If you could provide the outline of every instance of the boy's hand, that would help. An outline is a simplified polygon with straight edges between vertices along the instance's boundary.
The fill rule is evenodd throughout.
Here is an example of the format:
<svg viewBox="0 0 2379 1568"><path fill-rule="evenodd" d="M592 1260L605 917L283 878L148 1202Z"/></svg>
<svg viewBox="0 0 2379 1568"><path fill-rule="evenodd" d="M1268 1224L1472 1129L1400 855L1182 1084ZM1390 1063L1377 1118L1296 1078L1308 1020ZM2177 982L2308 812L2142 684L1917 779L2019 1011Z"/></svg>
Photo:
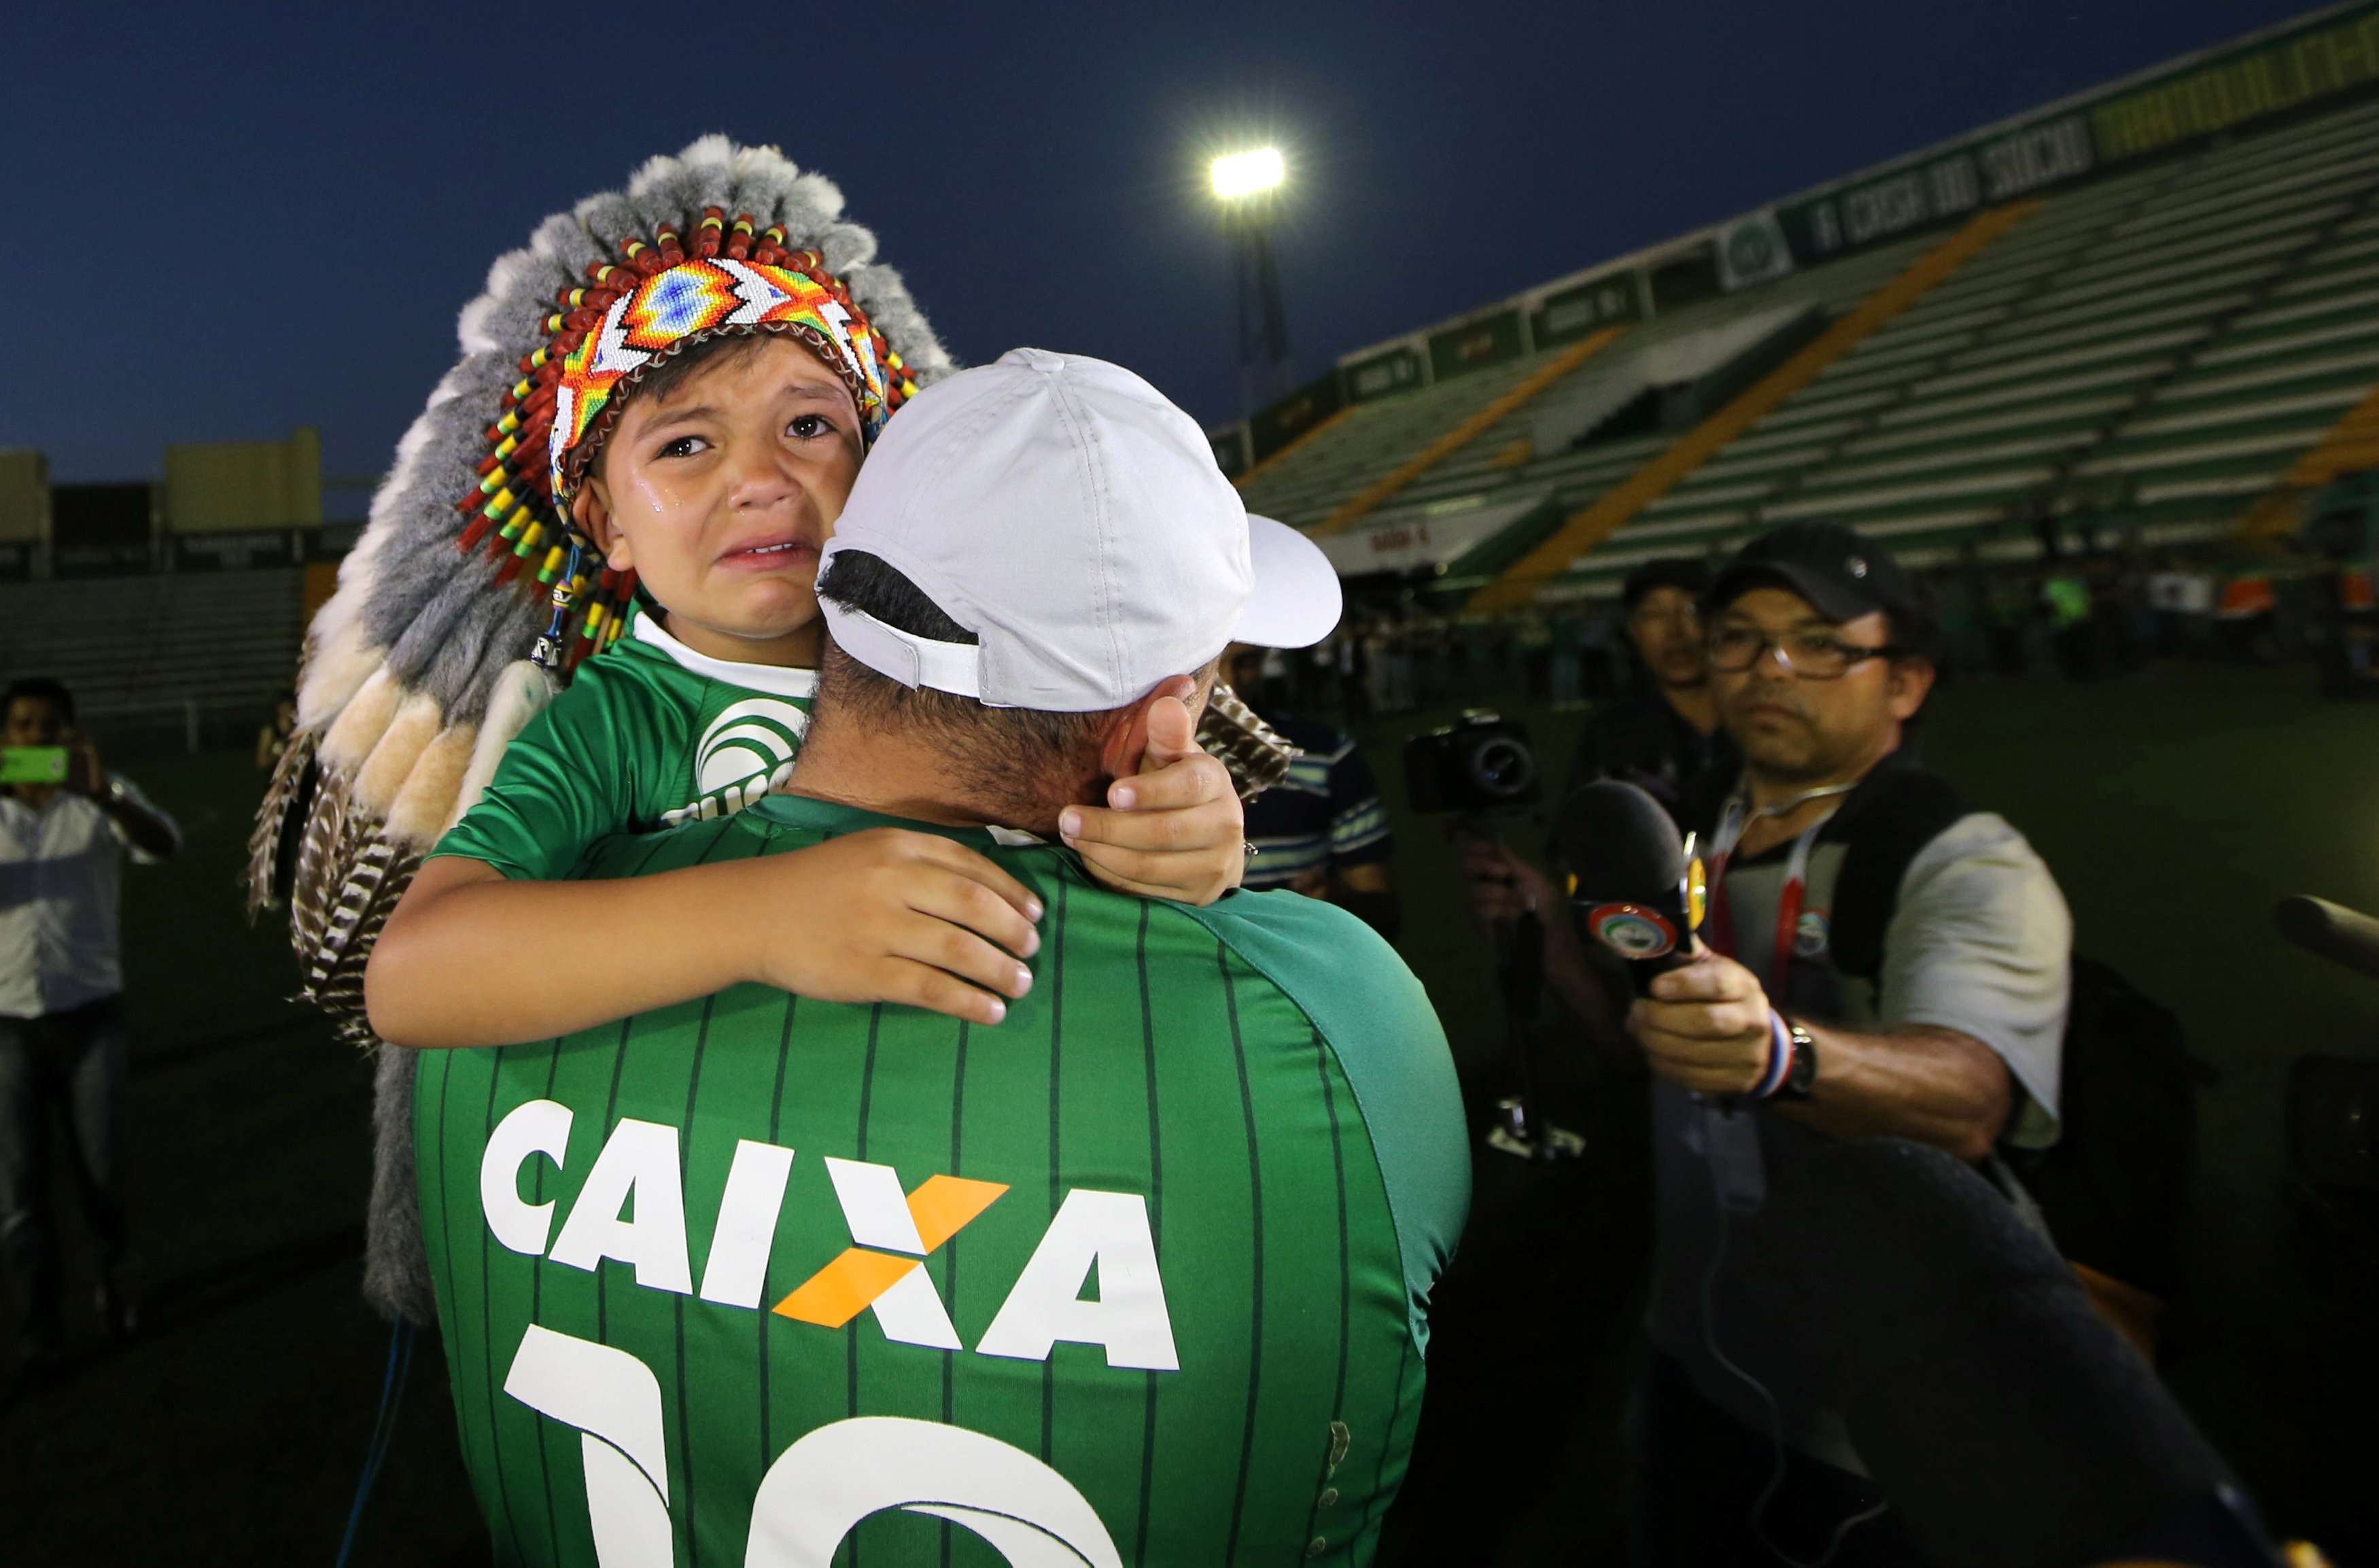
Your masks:
<svg viewBox="0 0 2379 1568"><path fill-rule="evenodd" d="M1020 883L976 850L935 835L887 827L852 834L788 854L746 862L758 895L744 913L759 981L805 997L839 1002L886 1002L917 1006L975 1024L995 1025L1006 1017L1006 998L1022 997L1031 988L1032 974L1020 960L1037 952L1042 903Z"/></svg>
<svg viewBox="0 0 2379 1568"><path fill-rule="evenodd" d="M1199 749L1188 707L1168 697L1153 704L1141 773L1110 784L1107 807L1072 806L1060 814L1060 834L1102 884L1124 892L1202 905L1210 905L1242 881L1246 849L1244 813L1226 766Z"/></svg>

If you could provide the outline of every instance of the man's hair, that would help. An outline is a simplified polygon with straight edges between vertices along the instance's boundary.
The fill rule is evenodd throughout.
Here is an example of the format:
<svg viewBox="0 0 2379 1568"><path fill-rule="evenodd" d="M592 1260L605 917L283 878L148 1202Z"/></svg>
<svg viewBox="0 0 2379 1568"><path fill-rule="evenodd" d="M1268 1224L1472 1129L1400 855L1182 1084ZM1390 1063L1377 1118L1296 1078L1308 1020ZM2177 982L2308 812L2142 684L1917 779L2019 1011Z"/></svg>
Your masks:
<svg viewBox="0 0 2379 1568"><path fill-rule="evenodd" d="M1709 591L1712 575L1707 563L1698 558L1673 556L1648 560L1629 573L1623 583L1620 600L1624 614L1632 615L1645 598L1654 592L1670 587L1687 593L1697 601Z"/></svg>
<svg viewBox="0 0 2379 1568"><path fill-rule="evenodd" d="M953 762L961 784L975 788L990 783L1006 791L1054 770L1079 771L1095 765L1090 752L1113 715L1109 712L1065 713L987 706L970 698L924 687L910 688L856 660L827 637L821 663L821 707L870 721L921 729L952 742ZM816 586L819 597L926 640L973 645L980 639L959 624L901 573L878 557L857 551L838 552ZM996 778L980 777L978 769L988 769Z"/></svg>
<svg viewBox="0 0 2379 1568"><path fill-rule="evenodd" d="M56 679L48 677L24 677L11 681L0 693L0 718L4 718L18 699L28 698L43 700L54 705L65 721L70 724L75 721L75 705L72 695L65 684Z"/></svg>

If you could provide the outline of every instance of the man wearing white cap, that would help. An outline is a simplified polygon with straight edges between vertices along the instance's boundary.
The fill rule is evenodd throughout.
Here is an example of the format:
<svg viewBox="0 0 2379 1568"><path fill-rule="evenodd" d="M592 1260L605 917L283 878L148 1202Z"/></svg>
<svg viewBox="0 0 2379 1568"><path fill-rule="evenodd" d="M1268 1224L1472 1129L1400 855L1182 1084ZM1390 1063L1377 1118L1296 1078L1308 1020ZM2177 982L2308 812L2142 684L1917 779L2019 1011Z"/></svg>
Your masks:
<svg viewBox="0 0 2379 1568"><path fill-rule="evenodd" d="M1063 845L1067 803L1134 771L1153 711L1201 705L1226 645L1310 645L1337 620L1335 577L1301 536L1245 513L1195 424L1134 375L1098 361L1023 349L924 392L887 430L840 518L818 585L830 633L808 745L788 788L742 813L599 850L598 876L782 852L888 823L943 834L987 852L1046 905L1026 993L989 1029L915 1008L822 1004L752 984L543 1044L426 1055L416 1092L423 1212L467 1459L492 1528L522 1562L618 1564L694 1560L825 1566L847 1539L870 1566L943 1562L949 1537L972 1535L1010 1564L1371 1560L1419 1415L1427 1299L1466 1210L1468 1158L1444 1036L1417 981L1358 919L1295 894L1238 894L1203 910L1103 888Z"/></svg>

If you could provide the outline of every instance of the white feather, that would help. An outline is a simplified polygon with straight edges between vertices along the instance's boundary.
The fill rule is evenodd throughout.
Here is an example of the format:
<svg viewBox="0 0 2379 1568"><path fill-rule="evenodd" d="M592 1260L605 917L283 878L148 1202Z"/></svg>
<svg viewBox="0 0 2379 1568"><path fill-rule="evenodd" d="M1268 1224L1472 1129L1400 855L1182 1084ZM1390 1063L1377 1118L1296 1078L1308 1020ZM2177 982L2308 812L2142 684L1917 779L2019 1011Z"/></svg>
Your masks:
<svg viewBox="0 0 2379 1568"><path fill-rule="evenodd" d="M442 731L424 751L407 775L390 809L386 826L391 835L418 850L430 848L460 814L455 808L461 786L476 753L476 730L469 724L456 724Z"/></svg>
<svg viewBox="0 0 2379 1568"><path fill-rule="evenodd" d="M351 792L355 804L371 816L385 822L405 780L441 730L439 705L428 693L407 694L355 775Z"/></svg>
<svg viewBox="0 0 2379 1568"><path fill-rule="evenodd" d="M340 710L323 738L320 753L325 767L350 774L360 767L384 735L405 694L383 666L374 669Z"/></svg>
<svg viewBox="0 0 2379 1568"><path fill-rule="evenodd" d="M319 613L309 636L304 680L299 691L299 725L310 730L328 724L344 712L368 680L384 665L387 649L366 645L358 621L353 615L333 619L326 609Z"/></svg>
<svg viewBox="0 0 2379 1568"><path fill-rule="evenodd" d="M477 802L492 778L510 742L553 696L557 684L549 673L529 660L515 660L503 669L490 696L488 711L480 725L468 767L464 773L452 814L444 825L450 827Z"/></svg>

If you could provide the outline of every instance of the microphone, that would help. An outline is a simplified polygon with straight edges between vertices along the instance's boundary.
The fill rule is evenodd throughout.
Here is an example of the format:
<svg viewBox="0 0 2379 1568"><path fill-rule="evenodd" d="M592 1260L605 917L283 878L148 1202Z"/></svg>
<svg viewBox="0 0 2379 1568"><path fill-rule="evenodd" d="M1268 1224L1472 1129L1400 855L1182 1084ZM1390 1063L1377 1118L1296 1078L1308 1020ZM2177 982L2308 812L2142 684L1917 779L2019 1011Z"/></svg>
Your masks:
<svg viewBox="0 0 2379 1568"><path fill-rule="evenodd" d="M2368 976L2379 977L2379 920L2330 901L2307 895L2295 895L2281 899L2273 908L2273 919L2281 937L2302 949Z"/></svg>
<svg viewBox="0 0 2379 1568"><path fill-rule="evenodd" d="M1743 1231L1742 1267L1757 1278L1793 1338L1793 1393L1842 1412L1853 1445L1928 1560L1976 1568L2055 1568L2140 1557L2221 1565L2274 1561L2246 1496L2145 1362L2093 1309L2071 1268L1985 1178L1943 1151L1895 1139L1833 1143L1775 1166L1767 1203Z"/></svg>
<svg viewBox="0 0 2379 1568"><path fill-rule="evenodd" d="M1580 928L1587 938L1626 962L1637 995L1645 995L1652 978L1690 960L1704 897L1700 862L1660 802L1640 788L1620 780L1601 780L1581 788L1564 802L1556 817L1556 848L1569 872L1568 887Z"/></svg>

